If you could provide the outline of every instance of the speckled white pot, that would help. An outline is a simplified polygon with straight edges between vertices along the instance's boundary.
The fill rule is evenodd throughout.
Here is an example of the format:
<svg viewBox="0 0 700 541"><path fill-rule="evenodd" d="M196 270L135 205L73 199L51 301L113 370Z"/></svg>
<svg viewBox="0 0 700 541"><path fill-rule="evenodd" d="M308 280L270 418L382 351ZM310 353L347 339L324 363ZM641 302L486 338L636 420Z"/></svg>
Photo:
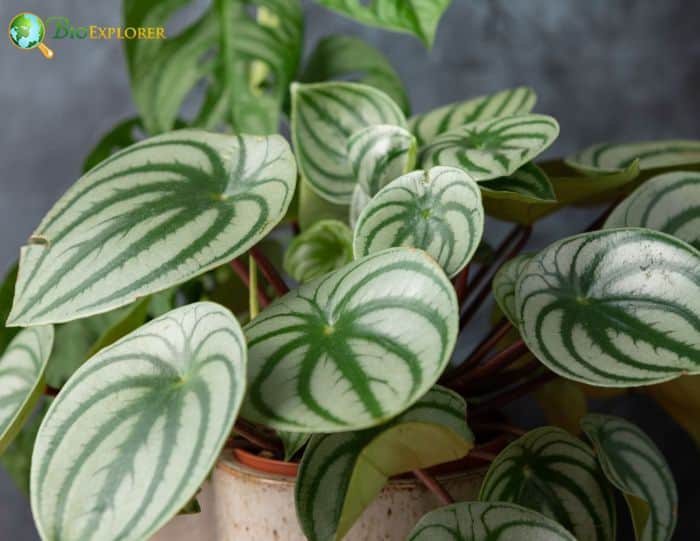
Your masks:
<svg viewBox="0 0 700 541"><path fill-rule="evenodd" d="M297 522L294 504L294 478L261 472L243 465L229 458L222 458L214 469L211 480L204 488L199 497L202 512L198 515L178 516L154 537L151 541L302 541L306 540ZM415 479L392 480L364 513L344 539L348 541L403 541L421 516L440 505L437 499ZM457 501L476 500L485 470L473 470L468 472L438 478Z"/></svg>

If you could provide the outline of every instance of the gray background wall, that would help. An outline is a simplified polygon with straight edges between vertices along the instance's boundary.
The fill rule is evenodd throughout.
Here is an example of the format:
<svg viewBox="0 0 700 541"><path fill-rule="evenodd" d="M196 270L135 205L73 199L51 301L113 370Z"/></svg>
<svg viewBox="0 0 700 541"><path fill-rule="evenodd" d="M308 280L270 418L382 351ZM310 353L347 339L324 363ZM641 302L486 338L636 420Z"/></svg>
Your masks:
<svg viewBox="0 0 700 541"><path fill-rule="evenodd" d="M359 34L385 52L397 68L410 91L415 112L419 112L442 103L523 83L534 87L539 95L538 111L549 113L559 119L563 131L551 154L564 154L592 143L607 140L636 140L667 137L700 138L700 35L697 30L700 13L700 3L694 0L455 0L443 19L433 51L428 52L412 37L365 28L305 1L307 20L306 40L310 46L327 33ZM57 56L49 63L37 52L19 52L5 42L0 47L0 108L3 124L0 152L0 268L6 268L17 256L17 250L49 207L78 176L82 160L97 138L117 121L133 114L120 43L63 40L52 42ZM639 397L615 401L600 406L634 419L649 431L670 459L681 493L680 524L675 540L699 539L700 527L694 514L699 505L697 451L688 438L648 400ZM3 1L0 7L0 24L22 9L45 16L64 15L79 24L117 25L121 19L119 1L35 0ZM18 541L37 539L26 502L0 471L0 539ZM539 245L549 239L548 228L558 234L575 231L587 218L586 212L575 212L567 218L555 217L546 221L532 242ZM620 506L620 522L626 523L625 510Z"/></svg>

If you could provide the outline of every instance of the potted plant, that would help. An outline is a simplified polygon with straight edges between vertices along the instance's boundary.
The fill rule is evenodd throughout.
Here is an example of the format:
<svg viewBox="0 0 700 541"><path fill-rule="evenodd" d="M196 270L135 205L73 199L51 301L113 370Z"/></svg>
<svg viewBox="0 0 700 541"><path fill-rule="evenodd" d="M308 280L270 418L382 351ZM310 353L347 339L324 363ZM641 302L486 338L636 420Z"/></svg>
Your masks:
<svg viewBox="0 0 700 541"><path fill-rule="evenodd" d="M103 138L86 160L85 173L50 210L24 247L1 288L0 445L4 463L29 492L37 529L44 541L149 539L163 529L160 539L383 539L614 540L617 521L614 490L625 495L638 539L669 540L676 525L678 498L668 465L653 442L636 426L621 418L586 412L586 397L600 389L647 389L692 433L698 426L685 407L700 360L700 141L672 141L595 145L565 160L539 160L560 132L554 117L533 113L535 92L522 86L411 116L399 78L381 53L355 38L335 36L322 40L300 70L302 14L299 2L275 0L216 1L195 23L167 41L126 41L130 80L139 117L122 122ZM417 8L390 0L381 7L322 0L323 4L370 24L413 33L429 44L448 0ZM604 205L604 211L586 231L521 254L538 219L572 205ZM533 392L554 424L526 431L512 425L502 407ZM126 26L164 25L180 6L173 2L125 0ZM479 343L467 331L492 291L495 304L492 328ZM485 236L485 215L514 223L513 230L493 249ZM207 88L198 114L181 119L184 99L202 81ZM473 342L466 359L453 355L460 335ZM276 131L287 118L292 145Z"/></svg>

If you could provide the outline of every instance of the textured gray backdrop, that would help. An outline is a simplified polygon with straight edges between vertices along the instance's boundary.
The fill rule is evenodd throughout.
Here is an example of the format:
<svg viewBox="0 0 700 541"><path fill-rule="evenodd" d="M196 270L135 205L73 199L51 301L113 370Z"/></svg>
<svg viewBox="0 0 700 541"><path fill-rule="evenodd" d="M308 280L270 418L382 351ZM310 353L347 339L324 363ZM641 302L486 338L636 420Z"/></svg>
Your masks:
<svg viewBox="0 0 700 541"><path fill-rule="evenodd" d="M449 101L524 83L535 88L539 96L538 111L555 115L563 131L551 154L563 154L595 142L670 137L700 138L700 35L697 31L700 3L695 0L455 0L443 19L433 51L428 52L412 37L365 28L307 2L306 42L310 46L328 32L361 35L387 54L407 84L416 113ZM65 40L51 43L57 55L49 63L37 52L19 52L5 42L0 48L0 100L3 122L0 171L0 267L5 268L17 257L17 249L50 206L77 177L83 157L103 132L133 113L120 43ZM680 526L674 539L691 540L700 538L700 522L694 514L700 505L698 452L687 437L648 400L639 397L615 401L599 406L634 419L650 433L670 459L681 493ZM78 24L116 25L120 20L120 1L3 0L0 6L0 25L20 10L31 10L42 16L65 15ZM0 539L16 541L37 540L27 503L0 471ZM560 235L577 230L589 214L578 211L566 218L554 217L542 224ZM620 505L621 540L630 536L625 509ZM539 231L532 242L540 245L551 237Z"/></svg>

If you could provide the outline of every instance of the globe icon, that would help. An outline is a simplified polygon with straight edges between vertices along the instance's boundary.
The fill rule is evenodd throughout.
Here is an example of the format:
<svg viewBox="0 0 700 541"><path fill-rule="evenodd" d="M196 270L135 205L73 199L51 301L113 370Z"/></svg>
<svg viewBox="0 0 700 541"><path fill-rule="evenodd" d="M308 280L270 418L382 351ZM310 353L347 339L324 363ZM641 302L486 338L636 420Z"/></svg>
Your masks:
<svg viewBox="0 0 700 541"><path fill-rule="evenodd" d="M38 47L46 58L52 58L53 52L42 43L45 36L45 25L41 18L32 13L23 12L12 18L8 30L10 41L18 48L26 50Z"/></svg>

